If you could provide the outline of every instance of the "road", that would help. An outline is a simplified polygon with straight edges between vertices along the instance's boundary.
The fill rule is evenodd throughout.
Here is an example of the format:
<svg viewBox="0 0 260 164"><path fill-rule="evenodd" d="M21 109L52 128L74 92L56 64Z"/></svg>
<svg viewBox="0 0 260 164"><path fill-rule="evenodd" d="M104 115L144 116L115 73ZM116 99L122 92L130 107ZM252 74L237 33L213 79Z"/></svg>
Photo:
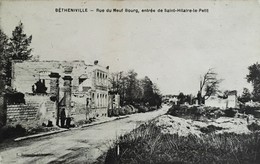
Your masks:
<svg viewBox="0 0 260 164"><path fill-rule="evenodd" d="M24 141L20 141L16 146L7 148L3 150L0 150L0 163L6 164L15 163L31 163L35 164L52 163L91 163L95 162L98 157L105 152L106 152L116 139L119 136L129 132L137 127L141 124L146 122L162 114L166 113L168 106L164 106L160 109L155 111L144 113L139 113L131 115L127 118L106 123L89 127L83 128L74 129L61 133L49 136L32 139Z"/></svg>

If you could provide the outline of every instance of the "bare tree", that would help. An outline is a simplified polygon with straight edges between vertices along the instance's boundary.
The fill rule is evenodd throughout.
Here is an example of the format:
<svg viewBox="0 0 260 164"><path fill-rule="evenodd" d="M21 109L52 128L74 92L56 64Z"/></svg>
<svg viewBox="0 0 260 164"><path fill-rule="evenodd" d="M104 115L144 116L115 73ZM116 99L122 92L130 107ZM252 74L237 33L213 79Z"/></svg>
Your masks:
<svg viewBox="0 0 260 164"><path fill-rule="evenodd" d="M201 77L200 82L200 87L198 96L199 95L200 95L202 100L206 100L207 99L212 95L218 92L219 83L223 81L223 79L217 79L217 73L212 69L214 68L210 68L204 75L205 76ZM204 94L203 92L204 90ZM199 103L200 105L200 102Z"/></svg>

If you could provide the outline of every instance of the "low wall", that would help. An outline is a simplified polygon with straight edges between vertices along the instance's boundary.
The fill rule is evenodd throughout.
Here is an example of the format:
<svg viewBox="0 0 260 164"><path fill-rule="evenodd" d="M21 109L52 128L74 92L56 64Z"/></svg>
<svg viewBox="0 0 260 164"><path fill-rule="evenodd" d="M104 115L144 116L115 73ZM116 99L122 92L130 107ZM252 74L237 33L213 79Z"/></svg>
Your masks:
<svg viewBox="0 0 260 164"><path fill-rule="evenodd" d="M208 99L210 100L205 100L205 106L213 107L217 107L222 109L226 109L227 107L227 99Z"/></svg>
<svg viewBox="0 0 260 164"><path fill-rule="evenodd" d="M26 105L22 104L24 105L7 105L7 125L14 125L18 124L26 126L29 126L33 124L38 124L38 121L40 117L40 115L38 112L37 108L30 106Z"/></svg>
<svg viewBox="0 0 260 164"><path fill-rule="evenodd" d="M92 106L92 108L90 104L87 105L87 98L85 97L78 97L72 96L72 100L73 106L71 113L71 115L73 118L75 122L82 120L87 120L91 118L93 118L107 116L107 111L108 113L107 107L98 107Z"/></svg>
<svg viewBox="0 0 260 164"><path fill-rule="evenodd" d="M44 124L48 125L48 121L52 121L53 125L55 125L56 117L56 103L50 100L50 95L42 94L25 94L25 103L27 104L13 105L7 105L7 111L6 109L7 115L7 124L15 126L15 125L19 124L25 127L25 128L30 127L32 127Z"/></svg>
<svg viewBox="0 0 260 164"><path fill-rule="evenodd" d="M39 119L40 124L45 123L47 126L48 121L52 121L53 124L55 124L56 120L56 102L51 101L50 99L51 95L47 94L25 94L25 99L26 105L31 106L37 108L40 115L40 121Z"/></svg>
<svg viewBox="0 0 260 164"><path fill-rule="evenodd" d="M97 118L98 117L103 117L108 115L108 111L107 107L101 107L99 108L98 108L95 110Z"/></svg>

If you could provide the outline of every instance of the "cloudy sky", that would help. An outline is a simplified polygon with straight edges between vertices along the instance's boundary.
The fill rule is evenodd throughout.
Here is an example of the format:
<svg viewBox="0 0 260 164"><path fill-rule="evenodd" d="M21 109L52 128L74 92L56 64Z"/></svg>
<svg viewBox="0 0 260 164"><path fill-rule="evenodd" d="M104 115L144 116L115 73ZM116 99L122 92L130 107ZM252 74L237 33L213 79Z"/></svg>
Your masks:
<svg viewBox="0 0 260 164"><path fill-rule="evenodd" d="M245 87L251 88L251 85L247 83L245 77L248 72L247 67L260 60L260 1L198 1L194 2L186 0L181 2L173 1L81 1L74 2L64 1L55 2L51 1L25 1L21 2L15 1L2 1L0 8L0 21L1 29L9 36L16 25L21 21L24 25L25 33L33 35L32 46L34 55L39 55L41 60L85 60L88 64L98 59L103 66L109 65L112 71L126 71L133 68L141 79L146 75L156 82L163 94L177 94L181 92L194 94L198 91L200 76L210 68L214 68L220 78L225 79L221 84L221 89L236 90L240 91ZM209 9L208 13L199 12L195 13L96 13L96 8L105 9L109 8L150 9ZM95 11L84 13L56 13L54 8L69 8L87 8Z"/></svg>

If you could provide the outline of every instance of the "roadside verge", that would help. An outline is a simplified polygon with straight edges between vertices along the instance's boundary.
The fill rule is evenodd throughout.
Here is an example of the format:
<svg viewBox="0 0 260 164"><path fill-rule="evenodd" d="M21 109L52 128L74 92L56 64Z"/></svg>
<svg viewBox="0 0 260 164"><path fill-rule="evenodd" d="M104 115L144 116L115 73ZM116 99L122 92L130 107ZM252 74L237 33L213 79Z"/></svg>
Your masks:
<svg viewBox="0 0 260 164"><path fill-rule="evenodd" d="M21 137L14 139L15 142L29 139L37 138L41 137L55 134L63 132L70 130L73 130L73 128L71 129L62 129L54 131L53 131L42 133ZM83 128L97 125L102 124L113 121L122 119L130 117L128 116L118 116L120 117L113 118L106 120L102 120L90 123L91 124L85 124L78 128ZM76 129L78 129L77 127Z"/></svg>

